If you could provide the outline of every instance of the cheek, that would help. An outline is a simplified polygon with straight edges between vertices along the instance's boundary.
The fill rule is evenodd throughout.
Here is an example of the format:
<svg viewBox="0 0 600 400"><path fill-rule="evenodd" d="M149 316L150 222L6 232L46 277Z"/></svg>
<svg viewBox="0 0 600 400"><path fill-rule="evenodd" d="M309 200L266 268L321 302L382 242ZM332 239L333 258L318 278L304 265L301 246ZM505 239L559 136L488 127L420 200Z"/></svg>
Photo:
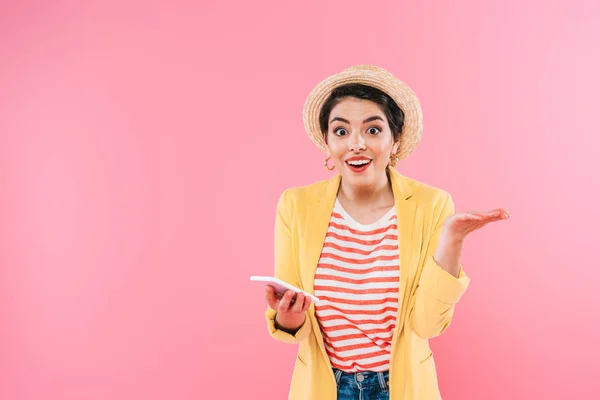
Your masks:
<svg viewBox="0 0 600 400"><path fill-rule="evenodd" d="M379 162L386 163L387 163L392 151L392 147L391 144L387 143L379 143L375 148L374 146L373 151Z"/></svg>
<svg viewBox="0 0 600 400"><path fill-rule="evenodd" d="M337 160L341 158L346 154L347 150L348 149L345 150L343 145L340 144L339 141L334 139L328 142L328 146L329 154L332 158Z"/></svg>

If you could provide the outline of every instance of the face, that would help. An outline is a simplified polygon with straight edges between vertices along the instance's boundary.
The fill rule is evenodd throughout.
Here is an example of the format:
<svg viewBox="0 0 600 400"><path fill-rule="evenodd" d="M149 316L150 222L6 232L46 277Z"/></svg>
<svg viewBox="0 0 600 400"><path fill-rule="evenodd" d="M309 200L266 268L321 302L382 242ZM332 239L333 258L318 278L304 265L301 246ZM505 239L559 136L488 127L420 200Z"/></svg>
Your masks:
<svg viewBox="0 0 600 400"><path fill-rule="evenodd" d="M342 175L342 179L354 186L374 186L383 179L387 179L384 172L390 161L390 156L397 151L399 143L395 143L386 117L379 105L371 101L354 98L346 98L336 105L332 110L329 117L329 126L327 134L328 154L336 169Z"/></svg>

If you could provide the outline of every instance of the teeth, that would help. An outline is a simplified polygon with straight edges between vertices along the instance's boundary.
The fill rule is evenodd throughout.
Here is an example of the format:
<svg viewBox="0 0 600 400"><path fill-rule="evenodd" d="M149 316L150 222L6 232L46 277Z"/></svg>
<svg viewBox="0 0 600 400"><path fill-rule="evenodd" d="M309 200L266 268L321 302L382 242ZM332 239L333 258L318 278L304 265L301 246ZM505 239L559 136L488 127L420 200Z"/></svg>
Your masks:
<svg viewBox="0 0 600 400"><path fill-rule="evenodd" d="M351 160L353 161L348 161L348 164L355 166L359 166L367 164L371 161L369 160Z"/></svg>

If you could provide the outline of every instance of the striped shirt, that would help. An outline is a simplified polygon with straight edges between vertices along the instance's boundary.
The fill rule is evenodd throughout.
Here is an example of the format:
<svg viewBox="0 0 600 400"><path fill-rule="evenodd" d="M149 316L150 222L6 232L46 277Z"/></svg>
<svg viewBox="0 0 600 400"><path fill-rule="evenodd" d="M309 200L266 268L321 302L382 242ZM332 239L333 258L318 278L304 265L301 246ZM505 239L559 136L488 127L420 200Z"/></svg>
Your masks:
<svg viewBox="0 0 600 400"><path fill-rule="evenodd" d="M391 344L398 308L399 268L399 258L397 220L394 207L378 221L369 225L363 225L352 219L336 200L315 276L314 293L321 301L315 305L316 315L322 331L326 349L333 367L346 372L373 371L384 371L389 370Z"/></svg>

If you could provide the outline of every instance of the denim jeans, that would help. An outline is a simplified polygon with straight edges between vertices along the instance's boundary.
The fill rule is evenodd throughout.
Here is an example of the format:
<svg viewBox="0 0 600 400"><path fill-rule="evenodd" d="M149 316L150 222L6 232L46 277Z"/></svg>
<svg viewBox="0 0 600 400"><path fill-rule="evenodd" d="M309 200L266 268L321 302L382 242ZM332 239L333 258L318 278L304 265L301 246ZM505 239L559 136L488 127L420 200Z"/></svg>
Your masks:
<svg viewBox="0 0 600 400"><path fill-rule="evenodd" d="M389 400L389 372L369 372L347 373L334 368L333 369L338 389L337 400Z"/></svg>

